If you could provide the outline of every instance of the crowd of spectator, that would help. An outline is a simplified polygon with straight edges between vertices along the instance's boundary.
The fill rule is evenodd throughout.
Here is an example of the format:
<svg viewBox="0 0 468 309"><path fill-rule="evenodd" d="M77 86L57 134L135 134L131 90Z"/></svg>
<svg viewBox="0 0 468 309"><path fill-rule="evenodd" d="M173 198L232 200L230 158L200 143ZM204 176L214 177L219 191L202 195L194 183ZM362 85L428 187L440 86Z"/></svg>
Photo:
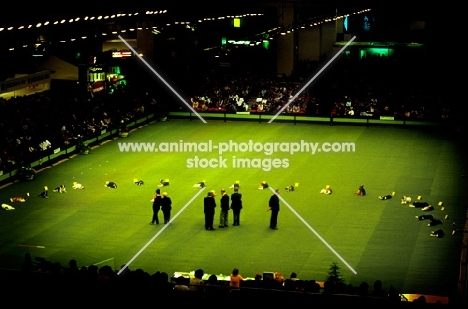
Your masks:
<svg viewBox="0 0 468 309"><path fill-rule="evenodd" d="M412 60L392 60L386 57L368 57L358 61L346 58L329 70L317 74L323 62L302 62L289 76L257 73L246 70L235 75L221 74L217 71L205 76L190 100L191 105L196 111L232 113L238 112L265 113L276 113L281 110L285 113L325 117L332 115L336 117L370 117L378 119L382 116L391 117L397 120L410 120L440 122L454 120L458 115L447 96L444 88L434 88L432 83L426 81L430 78L426 71L420 71L412 65Z"/></svg>
<svg viewBox="0 0 468 309"><path fill-rule="evenodd" d="M184 301L193 305L212 301L228 306L231 301L247 301L251 304L256 301L264 305L285 305L306 300L316 305L357 304L377 305L381 308L392 307L409 302L391 285L387 292L380 280L375 280L372 285L362 282L358 287L347 283L340 286L331 281L324 281L321 285L314 280L300 278L293 272L287 278L277 271L273 277L263 277L260 273L251 278L244 278L238 287L231 286L229 279L206 273L201 269L197 269L191 276L180 276L162 271L149 273L142 269L133 269L124 264L117 270L108 265L96 266L98 265L80 266L75 259L70 259L67 265L63 265L59 262L52 262L42 258L33 259L30 253L26 253L16 272L10 273L4 270L1 272L4 300L8 299L10 290L27 290L29 297L39 295L41 301L58 301L65 296L80 296L76 301L85 300L104 301L108 304L115 302L128 301L134 305L141 301L147 303L148 297L162 303L175 301L174 306L181 305ZM425 297L410 302L416 305L426 304ZM442 306L441 301L437 305Z"/></svg>
<svg viewBox="0 0 468 309"><path fill-rule="evenodd" d="M52 153L56 149L62 149L77 144L81 140L85 140L101 134L103 130L119 129L120 126L139 118L149 112L154 112L157 103L155 98L147 95L138 96L122 90L111 95L105 96L85 97L81 98L77 95L61 99L53 98L50 92L37 93L29 96L19 96L6 99L0 97L0 145L1 149L0 158L0 170L5 173L27 165Z"/></svg>
<svg viewBox="0 0 468 309"><path fill-rule="evenodd" d="M409 65L406 61L399 62L386 58L374 58L355 60L344 58L310 83L311 79L324 62L310 62L300 65L288 76L284 74L280 76L246 70L240 70L236 72L210 71L193 80L193 92L187 102L197 111L229 113L247 112L252 113L282 113L323 117L346 117L350 118L369 117L378 119L382 117L392 117L396 120L409 120L456 123L463 114L456 111L443 92L426 83L428 77L424 78L425 71L418 74L407 74L401 70ZM122 124L157 110L159 104L167 104L147 94L136 94L124 88L119 88L111 94L91 97L87 96L81 97L77 94L63 98L51 97L48 92L27 96L13 97L8 99L0 98L0 170L5 173L37 160L56 149L61 149L109 129L114 129ZM180 104L167 103L170 110L180 110Z"/></svg>

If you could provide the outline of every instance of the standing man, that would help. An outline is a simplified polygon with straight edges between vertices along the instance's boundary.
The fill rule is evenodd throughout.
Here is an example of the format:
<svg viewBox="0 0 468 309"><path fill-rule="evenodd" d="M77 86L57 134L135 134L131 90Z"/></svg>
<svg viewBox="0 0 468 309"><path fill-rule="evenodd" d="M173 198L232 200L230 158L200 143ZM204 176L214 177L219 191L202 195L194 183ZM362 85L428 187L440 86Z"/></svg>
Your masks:
<svg viewBox="0 0 468 309"><path fill-rule="evenodd" d="M220 221L219 228L229 227L228 226L228 214L230 207L229 205L230 199L225 190L226 189L221 189L220 210L221 208L220 215Z"/></svg>
<svg viewBox="0 0 468 309"><path fill-rule="evenodd" d="M161 202L162 198L160 194L160 189L156 189L156 195L154 196L153 203L152 207L153 211L152 221L149 223L152 225L156 223L156 224L160 224L159 223L158 213L161 208Z"/></svg>
<svg viewBox="0 0 468 309"><path fill-rule="evenodd" d="M269 203L269 207L268 211L271 211L270 226L271 229L277 230L277 223L278 213L280 209L280 203L278 195L280 194L280 193L279 189L276 189L274 194L270 197Z"/></svg>
<svg viewBox="0 0 468 309"><path fill-rule="evenodd" d="M233 226L237 226L240 225L240 214L242 207L243 209L242 202L242 194L238 193L239 187L234 187L234 192L231 196L231 208L233 211Z"/></svg>
<svg viewBox="0 0 468 309"><path fill-rule="evenodd" d="M205 224L205 229L208 230L215 230L213 226L214 222L214 217L216 205L215 197L215 193L213 190L208 192L208 194L204 199L204 204Z"/></svg>
<svg viewBox="0 0 468 309"><path fill-rule="evenodd" d="M161 205L161 209L163 213L164 223L165 224L169 223L171 215L172 206L172 202L170 197L169 197L167 192L163 192L162 194Z"/></svg>

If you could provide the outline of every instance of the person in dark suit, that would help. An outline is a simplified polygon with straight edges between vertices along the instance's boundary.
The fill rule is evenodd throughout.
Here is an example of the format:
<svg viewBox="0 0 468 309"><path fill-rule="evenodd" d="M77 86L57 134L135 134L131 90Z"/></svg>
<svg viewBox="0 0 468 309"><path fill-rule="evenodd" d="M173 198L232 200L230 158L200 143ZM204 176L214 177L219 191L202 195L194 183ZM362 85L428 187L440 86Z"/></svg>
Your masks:
<svg viewBox="0 0 468 309"><path fill-rule="evenodd" d="M154 196L153 203L152 207L153 211L152 221L149 223L152 225L156 223L156 224L160 224L159 223L158 213L161 208L161 203L162 197L160 194L160 189L157 189L156 191L156 195Z"/></svg>
<svg viewBox="0 0 468 309"><path fill-rule="evenodd" d="M162 194L161 205L161 211L163 212L164 224L165 224L169 223L171 214L172 206L172 202L170 197L169 197L167 192L163 192Z"/></svg>
<svg viewBox="0 0 468 309"><path fill-rule="evenodd" d="M229 195L227 194L225 189L221 189L220 209L220 222L218 227L221 228L228 227L228 213L230 208L229 204L230 200Z"/></svg>
<svg viewBox="0 0 468 309"><path fill-rule="evenodd" d="M213 226L216 204L215 198L216 194L213 190L208 192L208 194L204 199L204 204L205 224L205 229L208 230L215 230Z"/></svg>
<svg viewBox="0 0 468 309"><path fill-rule="evenodd" d="M278 195L280 194L280 190L276 189L274 194L270 197L269 202L269 206L268 211L271 211L270 226L271 229L277 230L277 223L278 213L280 209L280 201Z"/></svg>
<svg viewBox="0 0 468 309"><path fill-rule="evenodd" d="M242 194L238 193L239 189L238 187L234 187L234 192L231 196L231 208L233 211L233 226L237 226L240 225L240 214L242 207L243 209L242 200Z"/></svg>

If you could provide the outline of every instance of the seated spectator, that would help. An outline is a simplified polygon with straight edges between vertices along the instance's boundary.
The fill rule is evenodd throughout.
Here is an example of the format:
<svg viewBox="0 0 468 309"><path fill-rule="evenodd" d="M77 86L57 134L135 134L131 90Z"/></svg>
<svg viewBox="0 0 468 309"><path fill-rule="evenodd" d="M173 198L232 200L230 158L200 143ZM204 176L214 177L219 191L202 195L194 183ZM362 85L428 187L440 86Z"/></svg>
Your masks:
<svg viewBox="0 0 468 309"><path fill-rule="evenodd" d="M188 292L189 290L189 288L186 282L188 281L188 279L182 276L180 276L175 279L174 291L178 293L184 292Z"/></svg>
<svg viewBox="0 0 468 309"><path fill-rule="evenodd" d="M204 271L201 269L197 269L194 273L194 277L192 278L190 278L189 284L189 289L190 291L203 292L204 290L204 280L203 282Z"/></svg>
<svg viewBox="0 0 468 309"><path fill-rule="evenodd" d="M386 298L388 297L388 293L384 289L381 280L375 280L373 286L373 290L370 294L370 296L377 297Z"/></svg>
<svg viewBox="0 0 468 309"><path fill-rule="evenodd" d="M235 288L240 288L240 286L241 282L245 280L239 273L239 269L235 268L234 268L230 276L230 281L229 286Z"/></svg>
<svg viewBox="0 0 468 309"><path fill-rule="evenodd" d="M274 280L278 283L278 286L283 287L285 279L282 273L280 272L275 272Z"/></svg>
<svg viewBox="0 0 468 309"><path fill-rule="evenodd" d="M284 288L289 291L304 291L304 288L302 284L301 285L302 281L297 278L297 274L294 272L292 272L289 278L284 280Z"/></svg>

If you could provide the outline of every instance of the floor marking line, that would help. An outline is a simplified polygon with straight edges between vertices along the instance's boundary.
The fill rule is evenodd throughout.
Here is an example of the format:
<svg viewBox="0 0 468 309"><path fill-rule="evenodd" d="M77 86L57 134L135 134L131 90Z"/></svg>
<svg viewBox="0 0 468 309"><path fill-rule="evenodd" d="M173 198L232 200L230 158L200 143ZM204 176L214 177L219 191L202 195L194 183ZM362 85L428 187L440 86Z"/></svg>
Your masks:
<svg viewBox="0 0 468 309"><path fill-rule="evenodd" d="M118 275L128 267L145 249L163 232L170 224L173 221L192 203L195 198L199 196L201 192L203 192L205 188L202 188L202 189L198 191L198 193L194 195L190 201L186 203L186 205L179 210L176 215L173 216L169 222L169 223L165 224L162 229L157 232L157 234L152 237L130 260L130 261L125 264L124 265L118 272L117 275Z"/></svg>
<svg viewBox="0 0 468 309"><path fill-rule="evenodd" d="M311 84L313 80L315 80L330 63L334 61L351 42L355 40L356 36L355 36L342 48L341 49L341 50L335 54L333 58L329 61L325 65L320 71L313 76L311 80L296 93L288 102L288 103L283 106L273 117L268 123L272 123L274 119L286 109L303 91Z"/></svg>
<svg viewBox="0 0 468 309"><path fill-rule="evenodd" d="M358 273L351 267L349 263L348 263L334 250L332 246L328 244L326 240L308 224L289 204L285 201L281 195L278 195L279 199L300 219L321 241L351 270L354 274ZM271 187L268 188L276 195L275 190Z"/></svg>
<svg viewBox="0 0 468 309"><path fill-rule="evenodd" d="M207 123L205 119L198 114L180 95L177 91L170 86L168 82L167 82L157 73L155 69L150 66L143 57L140 56L129 43L124 40L119 34L118 36L123 43L145 64L166 86L188 107L203 123Z"/></svg>

